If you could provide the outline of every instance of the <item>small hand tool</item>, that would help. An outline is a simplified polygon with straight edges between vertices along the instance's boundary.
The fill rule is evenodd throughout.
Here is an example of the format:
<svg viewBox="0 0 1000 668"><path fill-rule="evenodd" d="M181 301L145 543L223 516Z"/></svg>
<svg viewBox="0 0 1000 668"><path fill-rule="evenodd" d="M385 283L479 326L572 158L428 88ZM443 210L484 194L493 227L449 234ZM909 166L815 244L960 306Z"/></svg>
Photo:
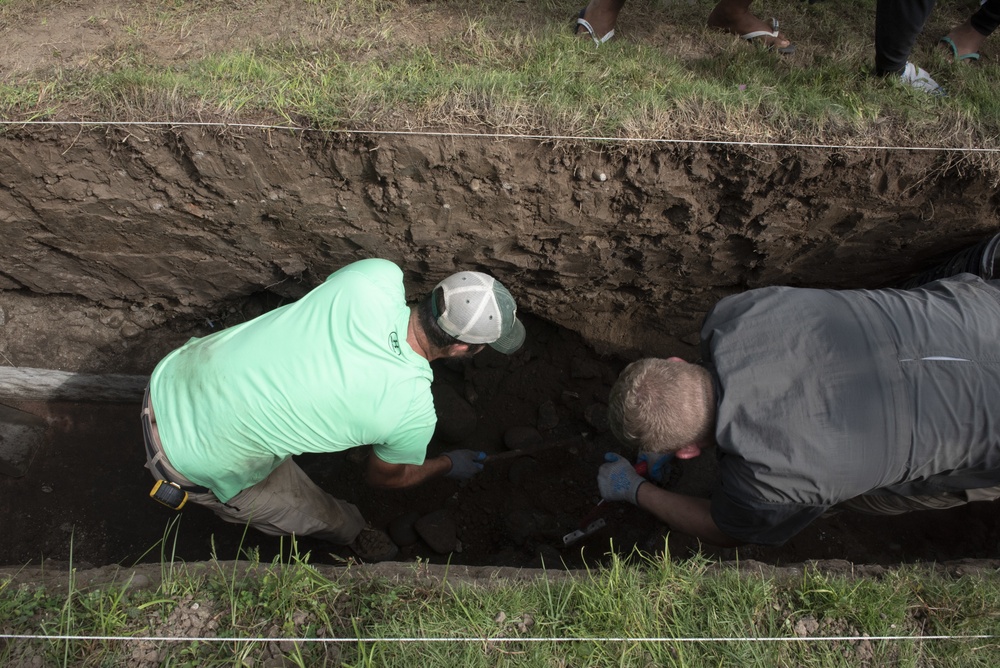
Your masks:
<svg viewBox="0 0 1000 668"><path fill-rule="evenodd" d="M578 436L572 437L540 445L533 448L526 448L507 451L496 454L489 454L486 459L486 462L494 462L524 456L531 456L547 450L558 448L564 448L584 444L582 437Z"/></svg>
<svg viewBox="0 0 1000 668"><path fill-rule="evenodd" d="M588 522L589 518L593 517L598 512L600 507L604 502L602 498L584 520L586 524L584 528L566 534L563 538L563 545L568 546L572 545L582 539L595 533L606 526L606 520L600 517ZM646 461L641 461L634 464L634 468L639 475L646 477L648 470L648 465Z"/></svg>
<svg viewBox="0 0 1000 668"><path fill-rule="evenodd" d="M598 518L588 524L585 528L571 532L563 536L563 542L564 546L569 546L577 542L582 539L595 533L606 526L606 521L602 518Z"/></svg>

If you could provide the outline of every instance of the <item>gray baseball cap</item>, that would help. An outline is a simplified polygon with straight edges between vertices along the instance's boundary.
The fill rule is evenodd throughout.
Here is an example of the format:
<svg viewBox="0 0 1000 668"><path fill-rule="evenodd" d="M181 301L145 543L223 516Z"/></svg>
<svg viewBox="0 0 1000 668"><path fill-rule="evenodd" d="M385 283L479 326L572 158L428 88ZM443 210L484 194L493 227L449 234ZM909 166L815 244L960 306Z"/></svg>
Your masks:
<svg viewBox="0 0 1000 668"><path fill-rule="evenodd" d="M470 271L462 271L451 275L440 282L434 290L440 289L442 296L439 313L435 312L436 321L443 331L463 342L474 344L487 344L499 352L510 354L519 349L525 340L525 328L516 316L516 304L510 292L498 281L485 273Z"/></svg>

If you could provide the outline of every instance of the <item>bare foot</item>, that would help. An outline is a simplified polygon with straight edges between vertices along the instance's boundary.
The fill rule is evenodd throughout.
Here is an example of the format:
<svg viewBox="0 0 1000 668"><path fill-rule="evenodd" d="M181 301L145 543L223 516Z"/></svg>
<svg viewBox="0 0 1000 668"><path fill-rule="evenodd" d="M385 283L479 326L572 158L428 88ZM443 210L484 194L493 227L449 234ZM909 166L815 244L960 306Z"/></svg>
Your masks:
<svg viewBox="0 0 1000 668"><path fill-rule="evenodd" d="M592 0L585 9L582 18L590 24L594 31L593 36L583 25L577 24L576 29L576 34L587 38L601 40L615 28L618 14L624 4L624 0Z"/></svg>
<svg viewBox="0 0 1000 668"><path fill-rule="evenodd" d="M976 60L969 55L977 53L985 37L973 28L970 20L954 28L947 36L954 48L943 39L938 43L938 47L946 56L950 60L956 61L961 60Z"/></svg>
<svg viewBox="0 0 1000 668"><path fill-rule="evenodd" d="M771 23L760 19L749 12L747 8L739 7L735 8L731 7L732 3L722 1L713 9L708 18L709 27L741 36L750 33L760 31L773 32ZM776 50L791 48L791 42L779 32L777 37L762 36L754 39Z"/></svg>

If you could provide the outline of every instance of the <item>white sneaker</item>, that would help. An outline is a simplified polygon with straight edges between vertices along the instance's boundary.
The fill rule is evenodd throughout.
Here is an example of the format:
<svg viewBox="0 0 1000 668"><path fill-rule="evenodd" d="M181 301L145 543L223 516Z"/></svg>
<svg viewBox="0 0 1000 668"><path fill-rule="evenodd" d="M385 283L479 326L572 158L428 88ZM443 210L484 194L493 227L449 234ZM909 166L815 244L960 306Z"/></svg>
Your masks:
<svg viewBox="0 0 1000 668"><path fill-rule="evenodd" d="M944 89L933 80L927 71L907 61L904 71L900 76L901 82L921 91L936 95L945 95Z"/></svg>

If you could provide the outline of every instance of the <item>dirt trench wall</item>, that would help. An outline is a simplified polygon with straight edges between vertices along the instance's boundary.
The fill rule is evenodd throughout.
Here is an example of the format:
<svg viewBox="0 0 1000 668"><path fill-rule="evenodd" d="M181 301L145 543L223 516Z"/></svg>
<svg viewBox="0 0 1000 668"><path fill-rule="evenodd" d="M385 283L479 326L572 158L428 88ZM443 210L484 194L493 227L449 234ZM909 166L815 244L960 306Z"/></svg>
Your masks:
<svg viewBox="0 0 1000 668"><path fill-rule="evenodd" d="M992 187L993 176L972 163L936 153L670 145L624 149L597 145L550 145L534 141L425 136L360 136L251 130L115 128L82 130L74 126L38 132L10 132L0 137L0 320L8 353L20 354L21 365L73 367L73 351L63 350L56 366L27 351L41 334L17 328L20 311L37 327L45 312L79 311L75 324L54 321L46 328L52 356L59 336L83 339L89 322L108 340L132 337L163 324L171 313L211 314L218 304L266 290L287 299L298 297L338 267L362 257L386 257L402 265L414 297L454 270L473 268L493 273L512 289L524 311L579 332L601 352L696 355L696 333L705 310L726 293L769 284L851 287L885 285L1000 227L1000 197ZM117 366L98 357L81 366ZM47 298L64 306L47 309L37 300Z"/></svg>

